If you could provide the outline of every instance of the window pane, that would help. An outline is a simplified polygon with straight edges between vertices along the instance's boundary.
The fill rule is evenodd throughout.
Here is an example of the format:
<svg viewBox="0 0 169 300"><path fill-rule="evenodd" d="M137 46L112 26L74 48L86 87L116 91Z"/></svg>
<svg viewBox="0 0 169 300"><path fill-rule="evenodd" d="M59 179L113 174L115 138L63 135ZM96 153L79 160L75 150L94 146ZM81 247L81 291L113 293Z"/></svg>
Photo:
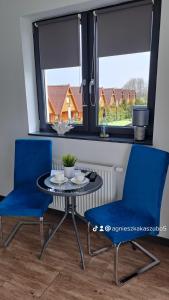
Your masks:
<svg viewBox="0 0 169 300"><path fill-rule="evenodd" d="M82 94L80 88L81 83L82 79L82 72L81 67L71 67L67 68L52 69L46 70L45 69L46 103L46 112L47 122L50 123L61 121L69 122L73 124L83 124L83 117Z"/></svg>
<svg viewBox="0 0 169 300"><path fill-rule="evenodd" d="M99 100L98 123L99 125L116 126L130 126L132 121L132 109L133 105L147 105L148 84L149 74L150 56L150 52L146 52L142 53L138 53L123 55L104 57L99 57Z"/></svg>

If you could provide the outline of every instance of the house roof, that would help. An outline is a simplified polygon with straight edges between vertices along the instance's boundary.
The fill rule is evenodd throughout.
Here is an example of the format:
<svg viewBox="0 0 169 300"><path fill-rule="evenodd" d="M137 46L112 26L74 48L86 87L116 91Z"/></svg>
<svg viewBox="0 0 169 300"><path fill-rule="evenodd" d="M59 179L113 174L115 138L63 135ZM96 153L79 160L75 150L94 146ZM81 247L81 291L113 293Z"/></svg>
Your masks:
<svg viewBox="0 0 169 300"><path fill-rule="evenodd" d="M112 95L114 95L115 99L115 101L119 103L122 99L135 98L136 94L137 93L133 90L122 89L114 88L104 88L104 92L106 100L107 105L109 105L111 101Z"/></svg>
<svg viewBox="0 0 169 300"><path fill-rule="evenodd" d="M70 85L62 85L58 86L48 86L48 99L50 103L51 104L55 114L60 114L62 110L63 105L68 91L70 89L71 92L73 97L74 97L75 104L77 107L78 112L82 112L82 96L80 92L79 93L80 89L79 87L70 87Z"/></svg>
<svg viewBox="0 0 169 300"><path fill-rule="evenodd" d="M99 89L99 97L104 93L104 89L105 88L101 87Z"/></svg>
<svg viewBox="0 0 169 300"><path fill-rule="evenodd" d="M48 100L53 111L56 115L60 115L63 107L66 96L68 92L68 91L72 94L75 104L77 108L78 112L82 112L83 108L82 94L79 92L80 88L76 86L71 87L70 85L62 85L56 86L48 86ZM101 87L100 89L99 87L99 98L103 95L105 98L107 106L108 105L110 105L111 99L113 95L115 99L115 102L119 104L119 102L123 99L128 99L128 98L132 99L136 97L136 92L133 90L122 89L112 88L105 88Z"/></svg>
<svg viewBox="0 0 169 300"><path fill-rule="evenodd" d="M129 94L130 98L136 98L136 91L134 90L129 90Z"/></svg>
<svg viewBox="0 0 169 300"><path fill-rule="evenodd" d="M48 98L51 104L55 114L57 115L61 113L62 109L66 96L68 89L69 89L69 85L62 85L58 86L48 86Z"/></svg>
<svg viewBox="0 0 169 300"><path fill-rule="evenodd" d="M112 88L105 88L103 89L106 101L107 105L109 105L111 101L111 99L113 92L114 89Z"/></svg>
<svg viewBox="0 0 169 300"><path fill-rule="evenodd" d="M82 112L82 94L80 92L80 87L74 87L76 86L72 87L72 85L70 88L74 97L75 102L77 106L78 112Z"/></svg>
<svg viewBox="0 0 169 300"><path fill-rule="evenodd" d="M118 103L123 99L123 90L122 89L118 89L117 88L113 89L113 91L115 96L115 100L117 104ZM128 98L127 96L126 99Z"/></svg>

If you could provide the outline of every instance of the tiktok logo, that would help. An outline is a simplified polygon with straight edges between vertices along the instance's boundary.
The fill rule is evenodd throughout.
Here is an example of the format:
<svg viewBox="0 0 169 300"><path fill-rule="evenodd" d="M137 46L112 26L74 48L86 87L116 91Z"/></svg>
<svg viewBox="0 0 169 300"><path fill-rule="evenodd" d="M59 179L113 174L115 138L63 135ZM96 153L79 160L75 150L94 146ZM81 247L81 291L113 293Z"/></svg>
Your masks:
<svg viewBox="0 0 169 300"><path fill-rule="evenodd" d="M96 224L93 228L93 232L96 232L98 230L98 226Z"/></svg>

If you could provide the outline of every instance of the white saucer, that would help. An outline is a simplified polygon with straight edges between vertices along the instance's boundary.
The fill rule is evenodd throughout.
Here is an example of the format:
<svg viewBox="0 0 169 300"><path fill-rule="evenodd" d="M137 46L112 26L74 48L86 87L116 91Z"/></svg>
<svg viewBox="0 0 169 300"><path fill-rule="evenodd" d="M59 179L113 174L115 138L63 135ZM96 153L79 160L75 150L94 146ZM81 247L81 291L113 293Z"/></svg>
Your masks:
<svg viewBox="0 0 169 300"><path fill-rule="evenodd" d="M51 180L49 181L55 184L63 184L67 182L68 180L68 178L64 177L64 180L60 181L58 181L55 177L54 175L53 177L52 177L48 180Z"/></svg>
<svg viewBox="0 0 169 300"><path fill-rule="evenodd" d="M85 177L84 176L84 180L82 182L78 181L74 176L71 180L72 183L79 185L87 184L89 181L89 179Z"/></svg>

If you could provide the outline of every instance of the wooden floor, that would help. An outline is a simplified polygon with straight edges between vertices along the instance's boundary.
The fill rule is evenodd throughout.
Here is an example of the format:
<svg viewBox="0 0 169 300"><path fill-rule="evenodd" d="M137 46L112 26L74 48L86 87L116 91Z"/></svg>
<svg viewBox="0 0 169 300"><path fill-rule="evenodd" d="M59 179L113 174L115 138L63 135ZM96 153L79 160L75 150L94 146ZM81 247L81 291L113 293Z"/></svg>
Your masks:
<svg viewBox="0 0 169 300"><path fill-rule="evenodd" d="M40 247L38 226L26 226L22 228L8 248L0 250L0 300L27 300L31 299L52 300L71 300L75 299L80 300L114 300L122 299L153 300L157 299L160 300L169 299L169 247L152 242L142 240L142 244L160 258L161 264L148 272L132 280L126 285L119 288L112 283L113 265L113 250L96 257L92 258L88 256L86 246L86 226L79 221L79 228L85 253L86 270L82 271L79 267L79 257L70 218L64 224L62 228L51 242L42 260L37 259ZM141 266L147 259L137 251L133 251L130 245L126 245L121 248L120 272L126 272L137 266ZM12 219L8 219L8 223L5 227L5 233L7 233L16 220ZM54 222L58 220L60 216L51 215L47 215L47 219ZM98 241L97 245L101 245L104 241L101 237Z"/></svg>

